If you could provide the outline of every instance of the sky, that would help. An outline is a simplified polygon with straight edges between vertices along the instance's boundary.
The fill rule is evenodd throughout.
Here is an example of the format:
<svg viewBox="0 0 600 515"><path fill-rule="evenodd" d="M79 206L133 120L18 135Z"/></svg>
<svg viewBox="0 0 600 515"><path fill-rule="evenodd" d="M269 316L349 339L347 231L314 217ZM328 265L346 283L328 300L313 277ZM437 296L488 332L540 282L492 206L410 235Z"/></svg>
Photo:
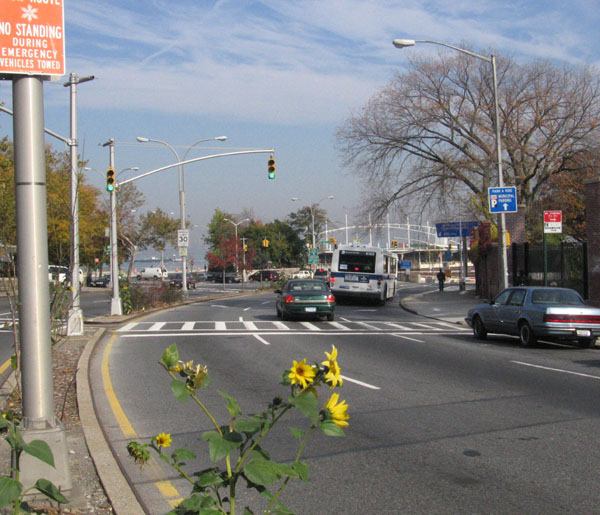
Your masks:
<svg viewBox="0 0 600 515"><path fill-rule="evenodd" d="M574 65L600 65L599 41L600 5L596 0L459 1L435 0L137 0L64 0L67 72L96 78L77 87L79 151L91 170L85 172L87 181L103 190L110 152L101 143L115 139L115 166L119 181L175 162L173 152L162 144L136 142L138 136L165 141L182 157L193 143L205 138L227 136L227 141L202 142L189 151L188 158L254 149L274 149L277 179L267 180L267 153L208 159L185 167L186 216L192 225L190 252L201 258L205 251L202 238L216 207L234 215L250 209L256 219L269 223L314 202L326 210L333 226L366 222L355 217L364 189L359 177L344 167L336 142L338 128L407 65L411 55L446 51L437 46L424 44L400 50L392 46L393 38L428 39L459 46L467 44L484 54L504 54L524 62L542 59ZM145 196L147 211L158 208L179 217L179 188L176 168L134 181ZM44 83L45 127L69 138L69 88L62 87L68 76ZM0 81L0 103L12 108L12 81ZM12 119L0 112L0 136L12 137ZM59 151L65 150L65 145L48 136L46 141Z"/></svg>

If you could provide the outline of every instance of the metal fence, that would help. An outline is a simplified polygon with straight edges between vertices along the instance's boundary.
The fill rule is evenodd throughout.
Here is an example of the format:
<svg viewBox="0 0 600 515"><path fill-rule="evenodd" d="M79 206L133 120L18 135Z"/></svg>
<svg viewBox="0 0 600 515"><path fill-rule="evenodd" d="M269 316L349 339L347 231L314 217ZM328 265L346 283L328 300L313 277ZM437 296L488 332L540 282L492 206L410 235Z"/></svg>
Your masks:
<svg viewBox="0 0 600 515"><path fill-rule="evenodd" d="M543 244L519 243L511 244L513 277L518 277L523 273L526 277L529 285L544 285L571 288L577 291L586 299L588 298L587 244L583 242L562 242L558 245L546 245L546 258L544 258ZM547 263L545 275L544 273L544 263L545 259Z"/></svg>

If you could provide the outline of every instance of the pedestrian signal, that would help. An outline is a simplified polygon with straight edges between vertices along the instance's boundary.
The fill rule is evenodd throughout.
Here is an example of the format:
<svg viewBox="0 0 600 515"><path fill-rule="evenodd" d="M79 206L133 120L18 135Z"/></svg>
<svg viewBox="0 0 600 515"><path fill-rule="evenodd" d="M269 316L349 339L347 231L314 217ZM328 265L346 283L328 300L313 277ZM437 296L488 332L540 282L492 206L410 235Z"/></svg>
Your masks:
<svg viewBox="0 0 600 515"><path fill-rule="evenodd" d="M115 188L115 172L113 168L108 168L106 172L106 188L108 192L113 192Z"/></svg>
<svg viewBox="0 0 600 515"><path fill-rule="evenodd" d="M275 161L273 157L272 157L268 159L268 178L271 179L275 179L276 172L275 171Z"/></svg>
<svg viewBox="0 0 600 515"><path fill-rule="evenodd" d="M392 239L392 246L393 248L397 248L398 246L398 241L394 239L393 241Z"/></svg>

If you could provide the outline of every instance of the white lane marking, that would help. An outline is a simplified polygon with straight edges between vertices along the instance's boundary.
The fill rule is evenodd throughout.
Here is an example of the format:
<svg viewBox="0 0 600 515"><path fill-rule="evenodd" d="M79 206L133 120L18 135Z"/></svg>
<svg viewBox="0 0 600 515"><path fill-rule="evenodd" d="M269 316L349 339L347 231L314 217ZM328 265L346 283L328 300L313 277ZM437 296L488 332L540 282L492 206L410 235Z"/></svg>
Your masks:
<svg viewBox="0 0 600 515"><path fill-rule="evenodd" d="M129 338L166 337L171 338L176 337L199 336L244 336L257 334L268 336L284 334L287 336L294 335L314 335L316 331L299 331L275 332L271 331L267 332L261 331L254 333L246 331L233 331L225 332L221 329L215 328L215 332L204 332L200 331L190 332L158 332L149 334L146 330L142 333L123 334L121 338ZM395 333L390 333L378 331L374 332L362 332L326 331L320 331L318 336L357 336L362 337L369 335L385 336L389 335L411 339L405 336ZM409 334L418 335L425 335L425 333L415 332ZM414 339L413 341L424 343L423 341ZM454 333L458 335L462 333Z"/></svg>
<svg viewBox="0 0 600 515"><path fill-rule="evenodd" d="M265 345L269 345L271 344L259 335L257 334L252 335L259 341Z"/></svg>
<svg viewBox="0 0 600 515"><path fill-rule="evenodd" d="M220 331L225 331L227 330L225 322L215 322L215 330Z"/></svg>
<svg viewBox="0 0 600 515"><path fill-rule="evenodd" d="M321 331L321 329L315 325L309 322L306 322L302 321L301 324L302 325L311 331Z"/></svg>
<svg viewBox="0 0 600 515"><path fill-rule="evenodd" d="M161 328L165 325L166 325L166 322L155 322L157 323L153 323L147 330L148 331L160 331Z"/></svg>
<svg viewBox="0 0 600 515"><path fill-rule="evenodd" d="M376 327L365 322L355 322L355 323L364 327L371 330L379 331L380 329Z"/></svg>
<svg viewBox="0 0 600 515"><path fill-rule="evenodd" d="M270 304L274 301L265 301L261 303L262 305L269 304Z"/></svg>
<svg viewBox="0 0 600 515"><path fill-rule="evenodd" d="M253 308L250 307L246 307L248 308L244 308L243 312L244 310L244 312L249 310Z"/></svg>
<svg viewBox="0 0 600 515"><path fill-rule="evenodd" d="M600 380L600 376L596 376L588 374L570 371L562 369L553 368L529 363L517 361L510 361L513 363L525 366L542 369L552 371L568 374L584 377Z"/></svg>
<svg viewBox="0 0 600 515"><path fill-rule="evenodd" d="M117 332L124 332L132 330L137 324L135 321L134 323L130 323L120 328Z"/></svg>
<svg viewBox="0 0 600 515"><path fill-rule="evenodd" d="M278 321L274 321L276 322L272 322L275 327L280 330L289 331L290 329L289 327L282 322Z"/></svg>
<svg viewBox="0 0 600 515"><path fill-rule="evenodd" d="M370 389L378 390L381 388L376 386L354 379L341 375L342 379L345 381L351 382Z"/></svg>
<svg viewBox="0 0 600 515"><path fill-rule="evenodd" d="M238 319L239 322L243 322L243 318L241 315Z"/></svg>
<svg viewBox="0 0 600 515"><path fill-rule="evenodd" d="M430 326L432 325L428 325L415 322L411 322L411 324L419 327L423 327L429 329L434 329Z"/></svg>
<svg viewBox="0 0 600 515"><path fill-rule="evenodd" d="M243 323L245 328L251 331L259 330L258 329L257 327L254 323L250 321L244 321Z"/></svg>
<svg viewBox="0 0 600 515"><path fill-rule="evenodd" d="M411 330L411 329L405 326L402 326L402 325L390 322L386 322L385 325L390 327L402 330Z"/></svg>
<svg viewBox="0 0 600 515"><path fill-rule="evenodd" d="M375 312L378 310L372 309L357 309L353 311L356 312Z"/></svg>
<svg viewBox="0 0 600 515"><path fill-rule="evenodd" d="M425 343L423 342L425 341L414 338L409 337L402 334L392 333L391 334L391 335L396 337L405 339L420 343Z"/></svg>
<svg viewBox="0 0 600 515"><path fill-rule="evenodd" d="M229 306L224 305L212 304L211 307L225 308L229 308Z"/></svg>
<svg viewBox="0 0 600 515"><path fill-rule="evenodd" d="M195 324L195 322L184 322L183 327L182 325L182 330L187 331L189 331L194 330Z"/></svg>
<svg viewBox="0 0 600 515"><path fill-rule="evenodd" d="M328 322L328 324L341 330L348 331L352 330L348 327L343 325L338 322Z"/></svg>

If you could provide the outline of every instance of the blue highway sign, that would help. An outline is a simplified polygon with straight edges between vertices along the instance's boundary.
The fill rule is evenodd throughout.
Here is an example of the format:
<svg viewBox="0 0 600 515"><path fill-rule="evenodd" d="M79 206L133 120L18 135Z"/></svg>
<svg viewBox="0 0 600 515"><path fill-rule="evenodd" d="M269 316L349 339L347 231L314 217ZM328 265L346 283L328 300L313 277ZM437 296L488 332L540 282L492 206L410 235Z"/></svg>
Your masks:
<svg viewBox="0 0 600 515"><path fill-rule="evenodd" d="M478 221L463 221L461 222L435 223L436 227L437 237L456 237L461 236L461 232L463 237L469 236L473 229L478 226Z"/></svg>
<svg viewBox="0 0 600 515"><path fill-rule="evenodd" d="M517 212L517 202L516 187L499 187L489 188L489 209L490 213Z"/></svg>

